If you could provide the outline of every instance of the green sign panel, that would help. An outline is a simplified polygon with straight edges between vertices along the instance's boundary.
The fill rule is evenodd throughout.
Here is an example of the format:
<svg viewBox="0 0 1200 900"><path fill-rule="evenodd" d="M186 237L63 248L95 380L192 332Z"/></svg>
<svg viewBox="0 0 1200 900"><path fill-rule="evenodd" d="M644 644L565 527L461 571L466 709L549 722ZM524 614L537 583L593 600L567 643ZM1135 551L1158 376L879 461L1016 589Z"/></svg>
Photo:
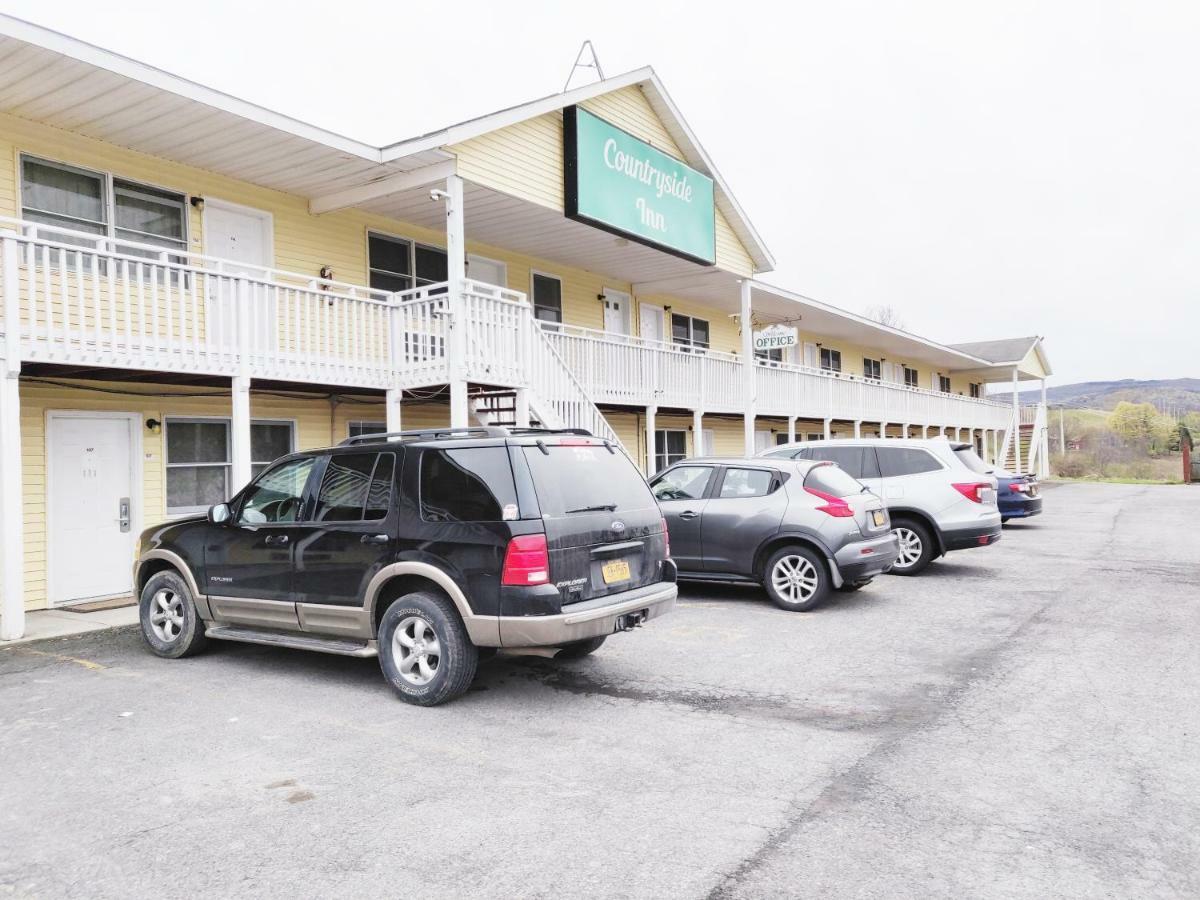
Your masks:
<svg viewBox="0 0 1200 900"><path fill-rule="evenodd" d="M714 187L712 179L587 111L574 106L564 109L566 216L705 265L715 263L715 230Z"/></svg>

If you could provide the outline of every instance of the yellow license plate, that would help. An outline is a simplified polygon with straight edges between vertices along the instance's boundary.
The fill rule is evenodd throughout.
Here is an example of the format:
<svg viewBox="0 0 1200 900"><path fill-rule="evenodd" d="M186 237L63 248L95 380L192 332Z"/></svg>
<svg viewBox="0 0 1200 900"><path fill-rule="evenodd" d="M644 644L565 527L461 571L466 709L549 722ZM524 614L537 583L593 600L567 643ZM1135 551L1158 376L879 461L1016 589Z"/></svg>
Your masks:
<svg viewBox="0 0 1200 900"><path fill-rule="evenodd" d="M883 526L885 520L884 513L880 510L872 510L872 521L875 526Z"/></svg>
<svg viewBox="0 0 1200 900"><path fill-rule="evenodd" d="M629 563L625 560L621 559L606 562L602 564L602 577L605 584L610 584L624 580L628 580L631 576Z"/></svg>

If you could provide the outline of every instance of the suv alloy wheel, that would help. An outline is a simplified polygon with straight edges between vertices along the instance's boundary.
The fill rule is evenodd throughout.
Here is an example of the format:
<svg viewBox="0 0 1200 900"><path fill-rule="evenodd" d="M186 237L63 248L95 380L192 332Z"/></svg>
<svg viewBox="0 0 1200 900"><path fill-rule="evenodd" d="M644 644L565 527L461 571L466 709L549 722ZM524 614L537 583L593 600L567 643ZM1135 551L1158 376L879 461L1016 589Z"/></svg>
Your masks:
<svg viewBox="0 0 1200 900"><path fill-rule="evenodd" d="M433 706L455 698L468 689L475 675L478 662L478 650L470 641L459 613L448 598L432 591L419 591L402 596L393 601L382 617L378 631L378 650L381 669L385 677L404 701L423 706Z"/></svg>
<svg viewBox="0 0 1200 900"><path fill-rule="evenodd" d="M899 544L899 554L895 563L890 571L893 574L909 576L918 574L926 568L932 560L934 549L933 538L927 527L920 523L909 519L895 519L893 525Z"/></svg>
<svg viewBox="0 0 1200 900"><path fill-rule="evenodd" d="M191 655L204 649L207 642L191 593L184 579L174 569L153 574L144 587L139 598L139 621L144 641L156 655L166 658L179 658Z"/></svg>

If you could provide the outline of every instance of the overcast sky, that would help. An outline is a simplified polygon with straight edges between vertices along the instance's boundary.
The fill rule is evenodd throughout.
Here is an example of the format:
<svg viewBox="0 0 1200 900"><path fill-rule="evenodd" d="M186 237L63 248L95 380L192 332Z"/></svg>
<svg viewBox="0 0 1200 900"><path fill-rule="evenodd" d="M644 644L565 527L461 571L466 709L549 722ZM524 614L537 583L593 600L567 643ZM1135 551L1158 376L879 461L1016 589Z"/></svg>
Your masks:
<svg viewBox="0 0 1200 900"><path fill-rule="evenodd" d="M908 329L947 343L1042 333L1059 383L1110 378L1200 377L1200 2L1194 2L832 2L529 2L502 0L421 3L208 1L184 6L150 2L5 1L4 10L351 137L383 144L561 89L582 39L593 39L606 75L652 64L778 261L768 280L854 311L892 304Z"/></svg>

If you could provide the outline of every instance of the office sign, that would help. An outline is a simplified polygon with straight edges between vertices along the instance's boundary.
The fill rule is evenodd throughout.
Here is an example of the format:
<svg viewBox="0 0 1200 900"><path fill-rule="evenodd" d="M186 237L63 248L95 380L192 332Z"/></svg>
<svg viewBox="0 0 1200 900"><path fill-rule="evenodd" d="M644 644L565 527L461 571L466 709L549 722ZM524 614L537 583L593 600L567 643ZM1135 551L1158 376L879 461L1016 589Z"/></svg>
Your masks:
<svg viewBox="0 0 1200 900"><path fill-rule="evenodd" d="M754 333L753 340L755 351L761 351L788 348L798 346L798 329L780 324L774 324Z"/></svg>
<svg viewBox="0 0 1200 900"><path fill-rule="evenodd" d="M566 216L704 265L715 264L715 221L714 186L711 178L602 119L574 105L564 109L564 160Z"/></svg>

